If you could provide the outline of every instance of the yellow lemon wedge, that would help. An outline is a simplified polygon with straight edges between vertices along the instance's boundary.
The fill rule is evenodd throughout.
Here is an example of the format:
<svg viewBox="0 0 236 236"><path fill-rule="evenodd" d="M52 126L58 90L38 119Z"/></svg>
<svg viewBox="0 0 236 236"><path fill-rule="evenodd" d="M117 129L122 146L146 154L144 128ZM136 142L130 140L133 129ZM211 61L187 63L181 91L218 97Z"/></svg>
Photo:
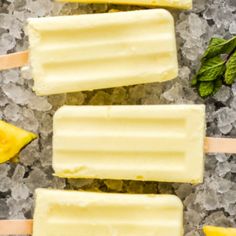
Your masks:
<svg viewBox="0 0 236 236"><path fill-rule="evenodd" d="M211 226L205 226L204 225L203 230L206 236L236 236L236 228L227 228Z"/></svg>
<svg viewBox="0 0 236 236"><path fill-rule="evenodd" d="M37 137L35 134L22 129L17 127L13 125L0 120L0 163L3 163L9 160L15 156L22 148L30 142Z"/></svg>

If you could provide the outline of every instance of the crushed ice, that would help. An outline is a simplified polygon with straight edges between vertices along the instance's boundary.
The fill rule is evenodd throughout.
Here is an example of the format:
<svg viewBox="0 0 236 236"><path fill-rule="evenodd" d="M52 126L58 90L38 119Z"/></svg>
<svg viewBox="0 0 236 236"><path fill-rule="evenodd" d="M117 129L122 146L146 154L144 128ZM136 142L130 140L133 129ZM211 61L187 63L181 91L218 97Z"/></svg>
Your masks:
<svg viewBox="0 0 236 236"><path fill-rule="evenodd" d="M85 189L97 191L105 191L149 193L175 193L183 200L185 207L185 228L187 236L200 236L200 227L204 224L213 224L223 226L235 226L236 222L236 155L219 154L206 156L205 163L205 183L195 186L184 184L147 183L130 181L96 180L69 180L59 179L52 176L51 159L52 145L52 117L56 109L64 104L139 104L200 103L204 101L198 97L189 84L190 79L199 66L199 59L212 36L229 37L236 33L236 0L194 0L194 8L191 12L185 11L173 11L176 21L177 40L180 66L179 79L161 84L156 83L152 84L131 86L130 87L109 89L92 92L65 94L46 97L37 97L32 90L33 80L26 69L21 73L17 70L11 70L0 73L0 117L19 126L38 133L40 139L34 141L19 154L19 164L12 163L0 165L0 219L7 218L32 218L34 188L45 187L79 189ZM116 8L121 10L138 9L138 7L119 6L91 4L61 4L48 0L35 1L31 0L7 0L0 3L0 54L22 50L28 48L27 36L25 30L25 20L29 17L37 17L49 15L68 14L79 14L108 11ZM230 88L225 86L212 98L206 100L207 110L207 134L215 136L230 135L236 137L236 83Z"/></svg>

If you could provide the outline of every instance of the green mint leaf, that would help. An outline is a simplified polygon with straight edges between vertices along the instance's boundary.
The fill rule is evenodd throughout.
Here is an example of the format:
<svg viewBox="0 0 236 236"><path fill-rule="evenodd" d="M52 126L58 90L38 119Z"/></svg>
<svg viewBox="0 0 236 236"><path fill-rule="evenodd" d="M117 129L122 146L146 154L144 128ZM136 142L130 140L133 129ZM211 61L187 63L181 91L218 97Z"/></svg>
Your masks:
<svg viewBox="0 0 236 236"><path fill-rule="evenodd" d="M214 92L214 82L212 81L208 81L210 82L202 82L199 84L198 91L200 96L204 98L213 94Z"/></svg>
<svg viewBox="0 0 236 236"><path fill-rule="evenodd" d="M208 47L202 58L202 62L203 61L210 58L214 57L221 54L226 54L231 53L234 48L235 48L236 44L236 37L232 37L234 38L227 40L219 38L212 38Z"/></svg>
<svg viewBox="0 0 236 236"><path fill-rule="evenodd" d="M213 94L217 93L220 89L222 86L222 79L220 78L215 81L214 82L214 89Z"/></svg>
<svg viewBox="0 0 236 236"><path fill-rule="evenodd" d="M202 60L206 59L211 57L211 55L213 52L214 48L219 47L219 45L225 44L227 41L227 40L220 38L212 38L210 41L210 42L207 49L206 50L202 58ZM213 58L215 56L214 54Z"/></svg>
<svg viewBox="0 0 236 236"><path fill-rule="evenodd" d="M227 42L227 40L222 38L213 38L210 40L209 47L214 46L216 46L223 43Z"/></svg>
<svg viewBox="0 0 236 236"><path fill-rule="evenodd" d="M234 82L236 78L236 50L231 56L227 63L226 62L226 66L225 79L224 80L227 85L232 85Z"/></svg>
<svg viewBox="0 0 236 236"><path fill-rule="evenodd" d="M216 56L216 57L211 58L202 63L202 66L199 71L197 75L197 80L200 81L211 81L215 80L224 74L225 70L225 62L226 61L222 60L220 56Z"/></svg>

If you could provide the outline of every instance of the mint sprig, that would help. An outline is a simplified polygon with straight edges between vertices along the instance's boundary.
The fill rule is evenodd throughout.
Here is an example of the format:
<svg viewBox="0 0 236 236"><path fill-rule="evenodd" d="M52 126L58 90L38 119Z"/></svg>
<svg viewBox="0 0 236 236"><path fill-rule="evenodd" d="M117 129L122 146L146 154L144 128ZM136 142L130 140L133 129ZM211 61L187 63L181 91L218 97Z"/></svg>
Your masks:
<svg viewBox="0 0 236 236"><path fill-rule="evenodd" d="M231 39L227 40L220 38L212 38L207 49L206 50L201 60L201 66L199 70L193 78L192 81L192 86L196 87L200 96L204 98L210 96L214 95L221 87L223 83L227 85L232 85L236 77L236 36Z"/></svg>

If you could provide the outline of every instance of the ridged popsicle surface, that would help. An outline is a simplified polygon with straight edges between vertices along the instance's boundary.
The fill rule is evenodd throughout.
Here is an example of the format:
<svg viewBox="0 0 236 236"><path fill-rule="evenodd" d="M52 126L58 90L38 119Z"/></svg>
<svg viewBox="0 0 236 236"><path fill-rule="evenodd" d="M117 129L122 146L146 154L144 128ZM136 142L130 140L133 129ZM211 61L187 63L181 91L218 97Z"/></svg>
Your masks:
<svg viewBox="0 0 236 236"><path fill-rule="evenodd" d="M138 106L66 106L59 109L56 113L54 117L53 154L53 167L57 176L71 178L127 179L152 181L185 182L197 183L202 181L203 175L203 151L205 131L205 125L204 106L200 105L142 105Z"/></svg>
<svg viewBox="0 0 236 236"><path fill-rule="evenodd" d="M60 235L67 236L73 236L77 235L82 236L149 236L153 235L164 236L183 236L183 209L181 201L175 196L169 195L118 194L108 193L97 193L73 191L37 189L36 192L36 207L34 217L34 223L33 236L56 236Z"/></svg>
<svg viewBox="0 0 236 236"><path fill-rule="evenodd" d="M160 9L154 10L145 10L125 12L83 15L50 17L34 19L29 19L28 29L29 33L30 49L30 60L35 84L34 89L38 95L43 95L77 91L97 89L151 82L160 82L173 79L177 76L178 70L174 25L173 19L168 11Z"/></svg>

